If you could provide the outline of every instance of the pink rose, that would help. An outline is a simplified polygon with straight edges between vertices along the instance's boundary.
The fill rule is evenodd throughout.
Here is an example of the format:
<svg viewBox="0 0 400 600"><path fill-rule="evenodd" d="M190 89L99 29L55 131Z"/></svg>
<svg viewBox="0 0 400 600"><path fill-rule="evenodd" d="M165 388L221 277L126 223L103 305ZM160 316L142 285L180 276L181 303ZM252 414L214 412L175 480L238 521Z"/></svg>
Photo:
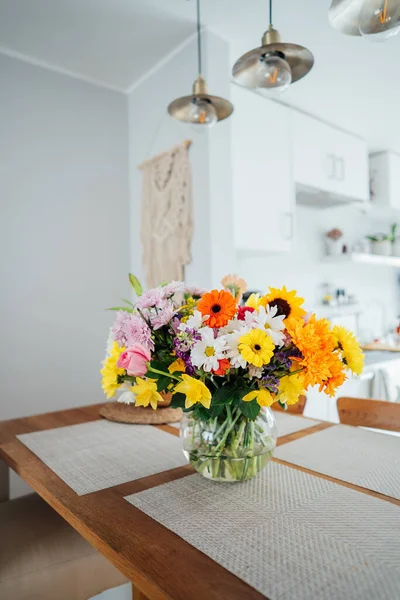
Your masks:
<svg viewBox="0 0 400 600"><path fill-rule="evenodd" d="M118 368L122 368L127 371L128 375L141 377L145 375L147 371L147 364L151 358L150 350L139 344L137 344L130 347L122 353L117 363Z"/></svg>

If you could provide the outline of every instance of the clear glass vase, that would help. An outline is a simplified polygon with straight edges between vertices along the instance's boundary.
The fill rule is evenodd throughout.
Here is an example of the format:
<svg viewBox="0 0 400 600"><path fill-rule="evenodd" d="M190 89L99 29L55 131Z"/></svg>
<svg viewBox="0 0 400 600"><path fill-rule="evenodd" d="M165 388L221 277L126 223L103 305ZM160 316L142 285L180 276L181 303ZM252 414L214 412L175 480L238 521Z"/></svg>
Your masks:
<svg viewBox="0 0 400 600"><path fill-rule="evenodd" d="M275 419L270 408L263 407L254 421L243 416L238 408L228 406L220 416L206 421L194 418L193 412L184 413L181 423L180 434L183 446L183 450L190 463L200 474L209 479L222 482L235 482L248 480L256 475L266 467L272 456L276 445L277 433Z"/></svg>

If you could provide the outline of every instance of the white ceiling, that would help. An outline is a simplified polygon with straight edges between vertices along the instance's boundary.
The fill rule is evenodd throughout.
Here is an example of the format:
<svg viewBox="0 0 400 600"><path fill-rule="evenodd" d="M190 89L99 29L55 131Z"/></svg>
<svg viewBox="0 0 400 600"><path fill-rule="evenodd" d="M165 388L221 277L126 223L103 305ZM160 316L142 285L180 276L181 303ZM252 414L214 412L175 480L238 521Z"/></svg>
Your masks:
<svg viewBox="0 0 400 600"><path fill-rule="evenodd" d="M0 47L8 53L26 56L125 91L152 67L194 32L195 2L186 0L0 0ZM281 100L367 138L372 149L389 148L400 150L400 120L398 116L400 102L400 86L397 66L400 55L400 34L385 43L374 44L360 38L346 37L331 29L326 16L331 0L274 0L274 25L280 30L283 40L306 45L315 54L315 66L308 76L291 87ZM261 36L268 24L268 0L202 0L203 23L232 43L232 60L259 43Z"/></svg>

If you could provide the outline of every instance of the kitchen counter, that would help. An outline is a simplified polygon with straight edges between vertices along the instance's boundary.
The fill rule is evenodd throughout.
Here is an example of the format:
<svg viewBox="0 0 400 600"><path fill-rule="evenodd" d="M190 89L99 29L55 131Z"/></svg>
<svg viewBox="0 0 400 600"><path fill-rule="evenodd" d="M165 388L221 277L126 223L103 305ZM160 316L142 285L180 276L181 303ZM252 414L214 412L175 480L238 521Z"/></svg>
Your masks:
<svg viewBox="0 0 400 600"><path fill-rule="evenodd" d="M396 360L400 362L400 352L394 352L378 350L368 350L364 351L365 359L365 368L372 367L382 363L395 361Z"/></svg>

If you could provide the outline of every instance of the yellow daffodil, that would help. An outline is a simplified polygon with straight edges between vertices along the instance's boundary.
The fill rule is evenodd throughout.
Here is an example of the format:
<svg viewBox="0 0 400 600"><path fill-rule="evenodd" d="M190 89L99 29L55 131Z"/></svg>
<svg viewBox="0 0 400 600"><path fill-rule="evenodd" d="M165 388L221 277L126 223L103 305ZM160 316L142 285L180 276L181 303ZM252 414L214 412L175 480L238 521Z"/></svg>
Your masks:
<svg viewBox="0 0 400 600"><path fill-rule="evenodd" d="M183 380L176 386L174 391L186 395L185 408L191 408L194 404L199 403L208 409L210 408L212 396L210 391L203 382L188 375L185 374L181 376Z"/></svg>
<svg viewBox="0 0 400 600"><path fill-rule="evenodd" d="M275 400L272 395L267 389L261 388L261 389L253 391L243 397L242 400L246 402L250 402L254 399L256 399L259 405L268 407L272 405Z"/></svg>
<svg viewBox="0 0 400 600"><path fill-rule="evenodd" d="M136 406L142 406L146 407L150 405L156 411L158 402L163 402L163 398L157 390L157 384L155 380L145 380L137 376L136 380L136 384L131 388L135 396L136 401L135 402Z"/></svg>
<svg viewBox="0 0 400 600"><path fill-rule="evenodd" d="M256 310L257 310L260 305L260 295L255 293L252 293L247 300L245 304L245 306L253 308Z"/></svg>
<svg viewBox="0 0 400 600"><path fill-rule="evenodd" d="M280 380L279 389L279 399L282 403L286 403L288 405L292 405L297 403L301 394L305 393L304 386L304 376L300 373L291 375L287 375Z"/></svg>
<svg viewBox="0 0 400 600"><path fill-rule="evenodd" d="M169 373L174 374L172 373L179 372L185 372L185 365L184 361L180 358L179 358L173 362L168 368Z"/></svg>
<svg viewBox="0 0 400 600"><path fill-rule="evenodd" d="M272 357L275 346L270 336L268 336L265 330L253 329L239 338L238 343L238 348L245 361L257 367L261 367L269 363Z"/></svg>
<svg viewBox="0 0 400 600"><path fill-rule="evenodd" d="M109 356L104 360L103 367L100 372L102 376L102 388L108 399L114 396L120 385L118 382L118 375L122 375L125 373L125 369L117 367L117 363L120 356L125 350L125 347L119 346L117 342L114 341Z"/></svg>
<svg viewBox="0 0 400 600"><path fill-rule="evenodd" d="M362 373L364 365L364 355L355 337L352 333L341 326L335 326L332 330L336 340L337 345L341 352L343 361L353 373L359 375Z"/></svg>

